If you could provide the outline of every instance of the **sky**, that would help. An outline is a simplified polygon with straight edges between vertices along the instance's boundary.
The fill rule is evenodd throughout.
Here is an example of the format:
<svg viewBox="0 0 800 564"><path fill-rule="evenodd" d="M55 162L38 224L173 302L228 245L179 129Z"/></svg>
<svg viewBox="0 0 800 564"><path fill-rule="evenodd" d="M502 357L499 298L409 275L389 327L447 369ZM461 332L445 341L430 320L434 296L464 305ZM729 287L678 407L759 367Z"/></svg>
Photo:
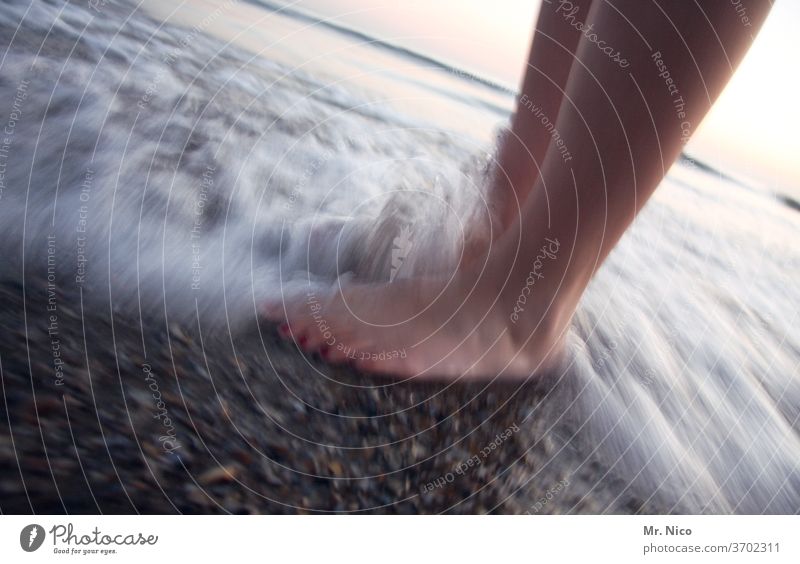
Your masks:
<svg viewBox="0 0 800 564"><path fill-rule="evenodd" d="M796 70L800 52L796 29L800 22L800 0L778 0L756 41L729 85L686 148L688 153L733 173L752 179L766 188L800 196L800 140L797 129L800 124L800 111L797 103L800 81ZM427 54L455 66L516 89L523 72L539 2L535 0L402 0L301 0L284 3L369 34L385 41Z"/></svg>

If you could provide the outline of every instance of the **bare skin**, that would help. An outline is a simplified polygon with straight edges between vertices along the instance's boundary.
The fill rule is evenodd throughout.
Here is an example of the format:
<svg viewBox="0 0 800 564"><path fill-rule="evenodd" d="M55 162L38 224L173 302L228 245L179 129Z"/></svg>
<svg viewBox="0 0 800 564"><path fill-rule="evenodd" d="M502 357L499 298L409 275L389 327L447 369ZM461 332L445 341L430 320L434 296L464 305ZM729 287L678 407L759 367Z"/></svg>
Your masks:
<svg viewBox="0 0 800 564"><path fill-rule="evenodd" d="M510 129L504 132L498 143L497 159L494 165L491 194L496 198L501 233L520 217L521 209L530 191L535 185L548 148L552 140L552 135L542 121L555 123L563 100L570 72L582 33L565 18L556 0L542 3L535 28L526 71L521 88L521 102L512 118ZM574 0L571 7L584 15L589 12L593 0ZM533 106L539 110L539 116L528 108Z"/></svg>
<svg viewBox="0 0 800 564"><path fill-rule="evenodd" d="M384 285L350 285L323 295L311 295L283 304L273 304L264 310L268 318L279 319L285 315L291 324L282 326L283 336L293 338L307 351L319 351L328 362L352 362L361 370L407 377L450 378L481 377L490 374L521 376L547 367L560 352L555 334L550 338L530 339L528 323L515 324L509 320L515 304L509 300L510 293L499 291L494 277L481 277L458 274L448 285L441 279L408 279ZM533 319L542 320L536 331L537 336L549 335L554 329L543 302L531 302L525 312Z"/></svg>
<svg viewBox="0 0 800 564"><path fill-rule="evenodd" d="M542 75L538 69L527 73L512 129L528 155L519 157L519 146L501 145L498 161L514 168L494 189L512 191L522 202L503 215L512 219L500 237L489 245L481 258L462 265L451 279L412 279L390 284L351 284L314 297L313 310L304 298L264 306L266 317L284 324L281 331L308 351L319 351L332 362L350 361L360 370L403 377L444 378L529 377L558 361L565 332L587 284L658 185L731 76L770 9L766 0L747 4L751 25L745 28L728 2L664 3L637 0L597 1L590 4L552 0L550 17L560 17L580 33L562 98L556 103L553 91L536 93ZM546 138L529 129L541 125L524 114L531 111L522 96L543 108L559 103L555 126L561 146L549 130ZM543 142L548 143L540 168L535 160ZM564 161L564 144L572 158Z"/></svg>

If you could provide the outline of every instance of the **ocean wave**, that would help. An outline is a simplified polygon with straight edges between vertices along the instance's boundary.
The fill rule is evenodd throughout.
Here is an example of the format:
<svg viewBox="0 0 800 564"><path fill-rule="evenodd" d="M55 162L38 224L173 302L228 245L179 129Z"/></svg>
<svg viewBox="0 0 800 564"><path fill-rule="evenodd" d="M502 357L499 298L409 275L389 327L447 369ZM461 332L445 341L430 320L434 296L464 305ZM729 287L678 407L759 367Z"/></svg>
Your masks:
<svg viewBox="0 0 800 564"><path fill-rule="evenodd" d="M60 292L81 292L87 300L163 322L200 323L209 330L233 331L264 299L351 275L367 281L452 271L466 239L485 236L489 225L484 172L489 146L395 111L352 85L278 63L222 42L204 31L160 24L128 4L107 3L99 12L78 4L9 2L0 13L0 36L5 50L0 78L0 124L4 129L0 207L2 276L19 280L54 275ZM569 365L533 416L549 418L563 448L576 449L584 462L600 459L612 474L597 477L598 486L613 476L654 506L676 512L797 512L800 502L797 360L800 356L797 214L765 195L678 164L589 288L581 304L569 340ZM393 271L392 248L402 233L413 233L415 249L399 272Z"/></svg>

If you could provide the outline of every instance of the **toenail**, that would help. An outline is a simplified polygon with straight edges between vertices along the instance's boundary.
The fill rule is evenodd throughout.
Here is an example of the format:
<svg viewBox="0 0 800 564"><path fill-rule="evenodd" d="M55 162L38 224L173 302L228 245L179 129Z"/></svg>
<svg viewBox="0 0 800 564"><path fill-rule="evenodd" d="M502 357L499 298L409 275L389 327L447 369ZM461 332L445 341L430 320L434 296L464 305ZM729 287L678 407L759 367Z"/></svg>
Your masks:
<svg viewBox="0 0 800 564"><path fill-rule="evenodd" d="M302 337L301 335L297 341L297 342L300 347L304 347L307 343L308 342L308 338L304 335Z"/></svg>
<svg viewBox="0 0 800 564"><path fill-rule="evenodd" d="M279 326L278 331L281 335L285 337L289 336L290 332L288 324L284 323Z"/></svg>
<svg viewBox="0 0 800 564"><path fill-rule="evenodd" d="M330 351L329 347L325 346L320 351L320 355L323 359L327 359L329 355Z"/></svg>

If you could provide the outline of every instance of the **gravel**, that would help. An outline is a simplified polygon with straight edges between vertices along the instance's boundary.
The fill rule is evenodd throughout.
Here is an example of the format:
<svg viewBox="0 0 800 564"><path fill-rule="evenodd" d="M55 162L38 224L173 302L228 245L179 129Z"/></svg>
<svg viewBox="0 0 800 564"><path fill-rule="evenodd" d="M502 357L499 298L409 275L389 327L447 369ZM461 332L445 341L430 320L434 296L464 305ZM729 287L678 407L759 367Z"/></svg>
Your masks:
<svg viewBox="0 0 800 564"><path fill-rule="evenodd" d="M4 513L299 513L328 512L419 513L567 513L628 512L646 510L625 494L621 480L597 479L605 470L570 446L561 449L547 418L540 416L548 389L547 380L525 384L468 384L398 383L357 374L346 367L334 368L300 354L291 343L280 341L273 327L252 325L235 334L201 335L195 328L126 316L93 303L90 308L82 295L56 293L54 313L46 295L29 290L25 301L19 283L0 283L0 311L3 412L0 418L0 509ZM62 379L55 373L54 339L63 364ZM57 335L47 333L55 312ZM45 288L45 284L28 280L28 288Z"/></svg>

